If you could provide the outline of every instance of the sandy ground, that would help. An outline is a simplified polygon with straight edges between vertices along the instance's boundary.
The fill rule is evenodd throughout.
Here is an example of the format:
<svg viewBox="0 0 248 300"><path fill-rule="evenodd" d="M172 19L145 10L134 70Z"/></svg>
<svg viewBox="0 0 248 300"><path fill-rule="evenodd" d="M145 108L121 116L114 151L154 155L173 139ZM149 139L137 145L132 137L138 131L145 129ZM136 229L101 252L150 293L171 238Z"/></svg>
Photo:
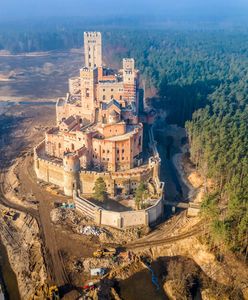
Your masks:
<svg viewBox="0 0 248 300"><path fill-rule="evenodd" d="M15 100L19 99L24 100L47 99L45 98L53 99L57 97L64 96L67 91L68 86L67 83L69 77L78 76L79 72L79 69L83 62L83 50L80 49L76 51L41 53L34 55L0 56L0 100Z"/></svg>

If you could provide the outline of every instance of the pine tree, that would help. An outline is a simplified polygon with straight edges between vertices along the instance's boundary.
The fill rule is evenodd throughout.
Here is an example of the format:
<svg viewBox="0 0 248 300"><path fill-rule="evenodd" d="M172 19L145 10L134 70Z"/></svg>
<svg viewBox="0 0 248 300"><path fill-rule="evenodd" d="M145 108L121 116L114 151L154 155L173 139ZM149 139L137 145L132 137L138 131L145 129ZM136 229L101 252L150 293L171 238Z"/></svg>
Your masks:
<svg viewBox="0 0 248 300"><path fill-rule="evenodd" d="M103 202L107 200L107 189L104 179L101 177L100 177L95 181L94 192L94 198L98 200L99 201Z"/></svg>

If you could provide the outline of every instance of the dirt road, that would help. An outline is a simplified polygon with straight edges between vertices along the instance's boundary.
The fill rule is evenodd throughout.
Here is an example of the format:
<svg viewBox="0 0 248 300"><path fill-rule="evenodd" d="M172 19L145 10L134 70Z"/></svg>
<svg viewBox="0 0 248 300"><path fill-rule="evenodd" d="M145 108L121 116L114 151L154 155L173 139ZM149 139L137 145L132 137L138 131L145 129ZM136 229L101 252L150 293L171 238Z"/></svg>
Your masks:
<svg viewBox="0 0 248 300"><path fill-rule="evenodd" d="M45 254L46 262L48 270L49 278L51 284L56 284L59 286L63 286L70 283L64 267L63 259L57 246L56 238L56 234L50 216L50 212L53 207L54 200L54 196L52 196L48 193L44 192L39 186L35 180L35 175L33 174L33 170L32 157L30 156L22 161L19 167L19 177L21 182L23 186L27 191L31 190L36 200L39 201L38 208L38 213L41 226L42 230L41 231L44 243Z"/></svg>

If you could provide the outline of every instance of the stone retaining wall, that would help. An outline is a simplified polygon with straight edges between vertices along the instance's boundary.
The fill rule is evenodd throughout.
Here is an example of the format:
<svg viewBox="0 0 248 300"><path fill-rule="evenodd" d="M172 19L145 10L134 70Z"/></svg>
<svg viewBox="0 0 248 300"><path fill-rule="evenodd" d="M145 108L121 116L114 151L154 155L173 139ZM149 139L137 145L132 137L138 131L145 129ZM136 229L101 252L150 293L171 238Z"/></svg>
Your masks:
<svg viewBox="0 0 248 300"><path fill-rule="evenodd" d="M126 228L132 226L150 226L159 222L163 214L164 209L163 198L163 190L165 184L161 183L160 192L160 197L156 203L152 206L146 209L142 210L133 211L117 212L104 209L79 196L75 191L74 194L74 200L77 210L84 214L91 217L97 224L102 225L116 227L121 229Z"/></svg>

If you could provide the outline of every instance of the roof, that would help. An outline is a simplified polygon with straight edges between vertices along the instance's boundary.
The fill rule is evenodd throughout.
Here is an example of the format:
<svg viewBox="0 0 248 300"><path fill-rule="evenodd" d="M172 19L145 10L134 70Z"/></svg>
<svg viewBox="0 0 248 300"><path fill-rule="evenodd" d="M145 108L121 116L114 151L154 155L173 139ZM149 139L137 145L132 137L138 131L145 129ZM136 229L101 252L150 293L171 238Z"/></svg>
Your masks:
<svg viewBox="0 0 248 300"><path fill-rule="evenodd" d="M63 124L70 125L73 121L77 120L73 117L75 116L71 116L62 122L65 123Z"/></svg>
<svg viewBox="0 0 248 300"><path fill-rule="evenodd" d="M112 110L110 113L111 117L112 116L120 115L114 110Z"/></svg>
<svg viewBox="0 0 248 300"><path fill-rule="evenodd" d="M121 109L119 102L116 100L115 99L111 100L111 101L107 103L103 102L102 104L102 108L103 110L107 110L112 106L114 105L115 106L119 109Z"/></svg>

